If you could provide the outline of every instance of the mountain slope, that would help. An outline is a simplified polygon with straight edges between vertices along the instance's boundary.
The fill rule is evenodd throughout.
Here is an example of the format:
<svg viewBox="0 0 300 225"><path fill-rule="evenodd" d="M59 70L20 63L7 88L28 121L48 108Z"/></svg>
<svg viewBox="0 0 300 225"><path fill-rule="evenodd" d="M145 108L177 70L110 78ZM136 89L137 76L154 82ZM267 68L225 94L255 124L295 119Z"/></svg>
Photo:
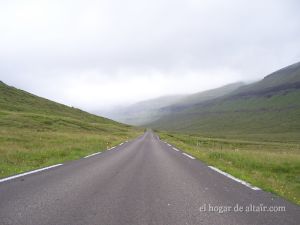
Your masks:
<svg viewBox="0 0 300 225"><path fill-rule="evenodd" d="M291 65L274 72L271 74L267 76L262 80L258 82L242 87L239 89L234 93L232 94L248 95L255 94L253 95L268 93L276 92L282 90L297 88L299 88L300 84L300 62Z"/></svg>
<svg viewBox="0 0 300 225"><path fill-rule="evenodd" d="M210 90L189 95L179 95L165 96L145 101L139 102L133 105L127 107L116 109L112 112L106 114L108 117L121 122L134 125L142 125L147 124L159 119L163 116L178 110L182 110L195 104L198 104L202 102L220 97L228 94L235 90L244 85L243 83L233 83L222 87Z"/></svg>
<svg viewBox="0 0 300 225"><path fill-rule="evenodd" d="M95 151L103 150L112 145L116 144L129 138L135 137L141 131L132 127L101 117L96 116L77 109L53 102L7 85L0 81L0 177L1 177L64 161L78 158Z"/></svg>
<svg viewBox="0 0 300 225"><path fill-rule="evenodd" d="M203 102L211 100L228 95L229 94L241 87L245 84L241 82L236 82L238 83L234 83L230 84L217 88L189 95L185 97L174 103L160 109L160 112L164 112L161 115L184 110L195 105L200 104Z"/></svg>
<svg viewBox="0 0 300 225"><path fill-rule="evenodd" d="M159 111L161 107L162 108L173 104L179 101L185 97L185 95L174 95L170 96L166 96L139 102L130 106L116 109L111 112L105 113L103 114L113 119L127 124L137 125L141 125L158 119L162 116L161 115Z"/></svg>
<svg viewBox="0 0 300 225"><path fill-rule="evenodd" d="M236 82L238 83L234 83L223 86L219 88L217 88L210 90L202 92L201 92L187 96L184 100L183 98L180 103L177 104L180 104L191 105L200 103L206 101L210 100L229 94L244 85L244 83L240 82Z"/></svg>
<svg viewBox="0 0 300 225"><path fill-rule="evenodd" d="M300 87L299 83L300 79L300 62L273 73L256 83L241 87L229 95L190 106L167 115L148 125L154 128L176 131L198 133L215 136L244 136L256 138L275 139L279 140L279 138L287 139L296 141L300 140Z"/></svg>

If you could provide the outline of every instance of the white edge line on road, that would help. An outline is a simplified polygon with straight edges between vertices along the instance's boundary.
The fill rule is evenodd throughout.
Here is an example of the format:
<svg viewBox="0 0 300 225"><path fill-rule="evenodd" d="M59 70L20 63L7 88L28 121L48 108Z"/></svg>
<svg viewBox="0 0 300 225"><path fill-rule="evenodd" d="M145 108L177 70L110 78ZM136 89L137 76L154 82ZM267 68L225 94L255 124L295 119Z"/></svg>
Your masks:
<svg viewBox="0 0 300 225"><path fill-rule="evenodd" d="M96 152L98 153L94 153L90 155L85 156L84 158L88 158L99 154L102 152Z"/></svg>
<svg viewBox="0 0 300 225"><path fill-rule="evenodd" d="M184 155L192 159L196 159L194 157L186 153L181 153Z"/></svg>
<svg viewBox="0 0 300 225"><path fill-rule="evenodd" d="M178 149L173 147L172 149L176 151L180 151Z"/></svg>
<svg viewBox="0 0 300 225"><path fill-rule="evenodd" d="M31 171L16 175L1 179L0 178L0 183L3 182L14 179L27 175L39 172L50 169L56 167L63 165L64 164L58 164L54 165L47 167Z"/></svg>
<svg viewBox="0 0 300 225"><path fill-rule="evenodd" d="M233 180L242 184L252 189L253 190L261 190L260 188L253 186L250 184L231 175L225 172L224 172L221 170L212 166L208 166L208 167L217 172L227 177L232 179Z"/></svg>
<svg viewBox="0 0 300 225"><path fill-rule="evenodd" d="M166 145L170 146L172 145L168 144Z"/></svg>
<svg viewBox="0 0 300 225"><path fill-rule="evenodd" d="M123 143L120 143L119 146L123 145Z"/></svg>

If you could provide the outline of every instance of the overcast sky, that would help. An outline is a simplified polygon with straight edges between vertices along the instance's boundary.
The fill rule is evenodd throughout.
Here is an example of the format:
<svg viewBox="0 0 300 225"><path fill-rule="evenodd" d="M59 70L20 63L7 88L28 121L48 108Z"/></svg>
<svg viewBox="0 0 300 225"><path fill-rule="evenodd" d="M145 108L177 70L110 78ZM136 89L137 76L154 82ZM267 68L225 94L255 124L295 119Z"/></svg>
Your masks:
<svg viewBox="0 0 300 225"><path fill-rule="evenodd" d="M0 79L8 84L33 93L65 104L75 106L90 111L102 110L113 106L126 104L163 95L197 92L237 81L253 81L263 77L269 73L300 60L300 1L294 0L133 0L0 0Z"/></svg>

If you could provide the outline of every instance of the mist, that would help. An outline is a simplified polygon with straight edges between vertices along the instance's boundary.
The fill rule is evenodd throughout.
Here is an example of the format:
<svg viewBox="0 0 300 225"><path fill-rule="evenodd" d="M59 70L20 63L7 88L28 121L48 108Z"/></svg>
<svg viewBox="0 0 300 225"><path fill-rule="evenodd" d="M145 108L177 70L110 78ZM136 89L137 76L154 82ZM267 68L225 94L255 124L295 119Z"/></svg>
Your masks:
<svg viewBox="0 0 300 225"><path fill-rule="evenodd" d="M139 0L123 1L85 1L53 0L27 1L0 1L0 81L43 97L92 112L105 110L165 95L195 93L239 81L255 81L276 70L300 60L300 26L299 1L288 0L284 1L243 1L231 0L197 1L193 0L181 1L143 1Z"/></svg>

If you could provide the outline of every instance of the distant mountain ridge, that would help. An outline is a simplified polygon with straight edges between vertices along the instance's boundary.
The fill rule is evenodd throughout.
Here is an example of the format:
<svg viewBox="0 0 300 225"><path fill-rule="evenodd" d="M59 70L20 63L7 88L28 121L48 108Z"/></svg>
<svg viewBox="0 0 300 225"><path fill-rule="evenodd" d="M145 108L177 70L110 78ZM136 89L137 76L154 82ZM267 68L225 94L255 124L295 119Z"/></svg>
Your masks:
<svg viewBox="0 0 300 225"><path fill-rule="evenodd" d="M219 88L188 95L177 95L165 96L136 103L136 104L127 107L121 108L112 112L107 114L108 117L121 122L133 125L142 125L150 123L174 111L182 110L205 101L211 100L228 94L235 90L244 85L241 81L237 83L235 83L223 86Z"/></svg>
<svg viewBox="0 0 300 225"><path fill-rule="evenodd" d="M293 89L298 89L300 86L300 62L291 65L274 72L267 76L262 79L262 80L240 88L231 94L247 95L256 94L265 94L274 92L282 90Z"/></svg>
<svg viewBox="0 0 300 225"><path fill-rule="evenodd" d="M104 115L114 120L124 123L132 125L140 125L151 122L161 117L160 113L160 109L167 106L179 101L181 99L185 97L185 95L171 95L169 96L165 96L140 102L129 106L127 107L122 107L112 110L114 111L104 113Z"/></svg>
<svg viewBox="0 0 300 225"><path fill-rule="evenodd" d="M200 92L193 94L189 95L173 104L171 104L165 107L160 109L160 111L170 113L174 111L181 111L198 104L211 100L216 99L220 97L225 96L231 93L241 87L245 85L245 84L241 82L236 82L238 83L234 83L230 84L217 88L206 91Z"/></svg>
<svg viewBox="0 0 300 225"><path fill-rule="evenodd" d="M267 76L260 81L247 85L243 85L230 93L211 100L204 101L179 110L174 110L155 121L146 125L154 128L175 131L198 133L202 133L210 135L235 135L238 133L243 133L248 135L257 135L260 133L268 133L273 135L276 133L284 133L293 135L300 139L300 62L279 70Z"/></svg>

